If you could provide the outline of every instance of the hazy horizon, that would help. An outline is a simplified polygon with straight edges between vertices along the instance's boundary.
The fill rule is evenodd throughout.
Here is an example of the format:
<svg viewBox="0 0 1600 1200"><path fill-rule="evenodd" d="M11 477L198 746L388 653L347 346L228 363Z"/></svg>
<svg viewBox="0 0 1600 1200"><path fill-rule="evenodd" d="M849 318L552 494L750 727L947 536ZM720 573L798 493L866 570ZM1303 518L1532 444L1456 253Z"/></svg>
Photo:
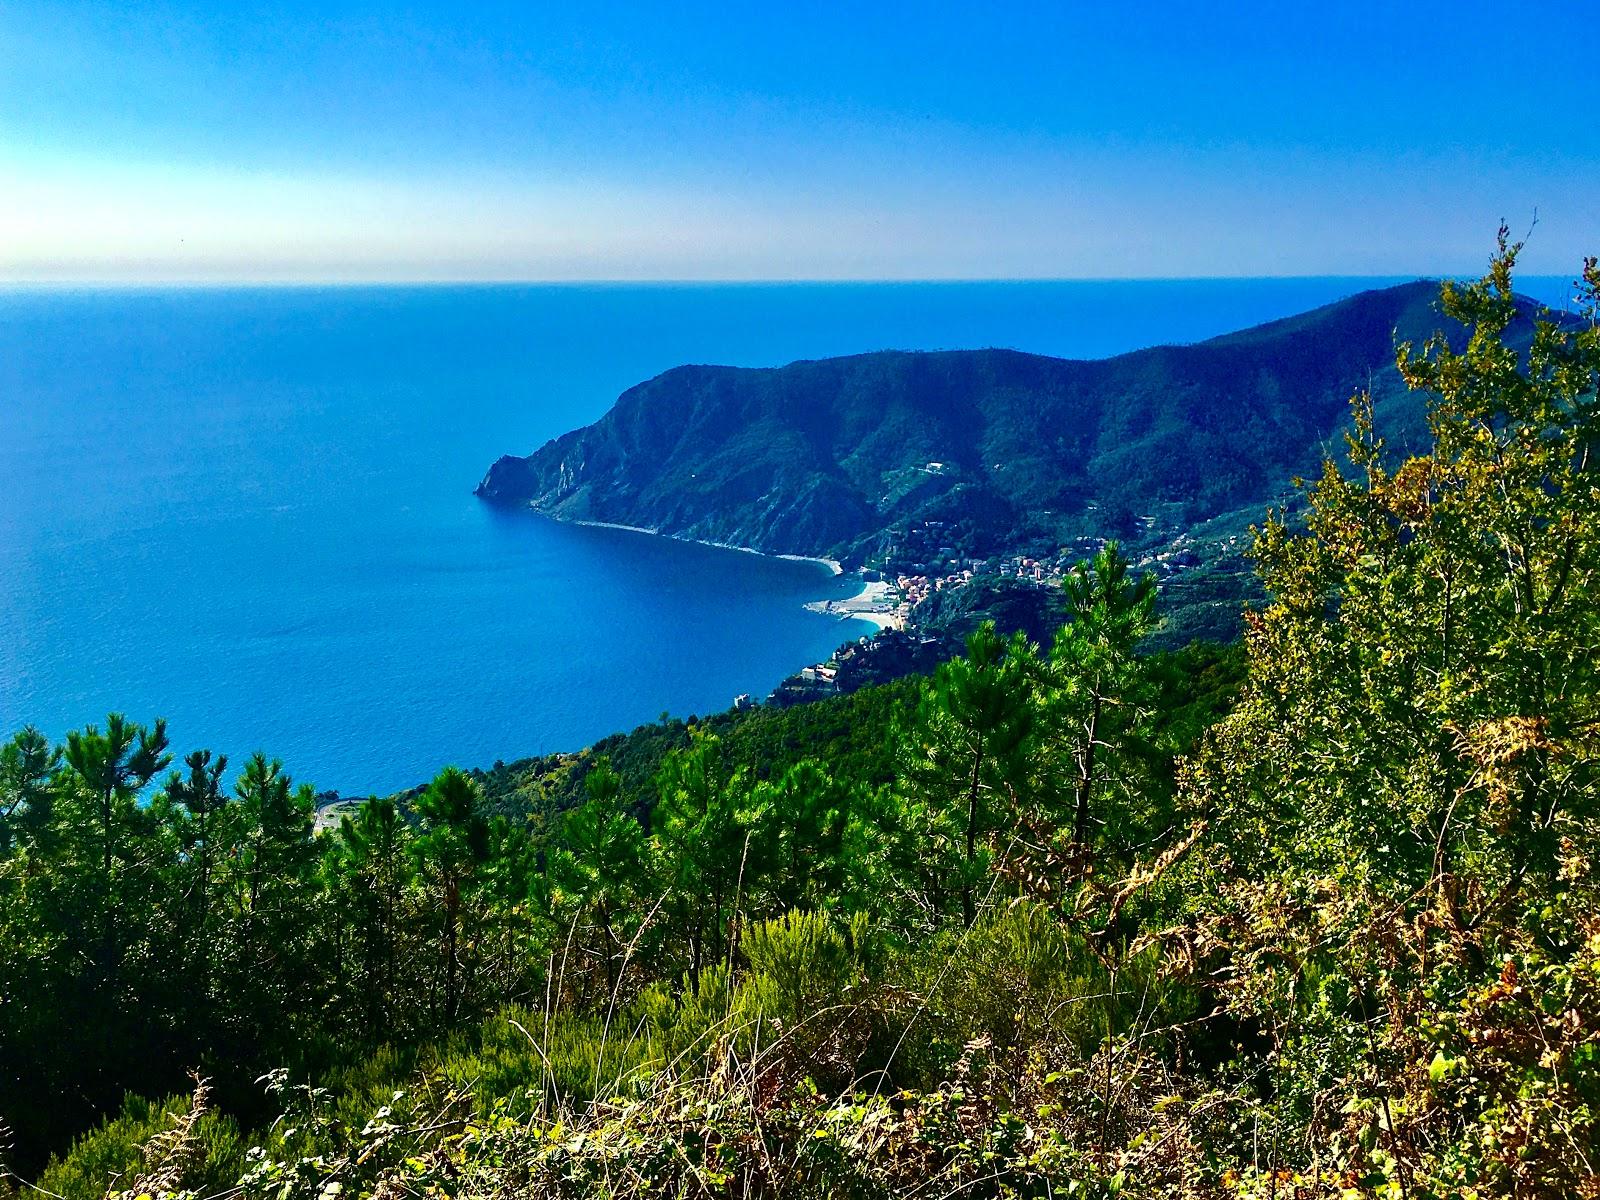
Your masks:
<svg viewBox="0 0 1600 1200"><path fill-rule="evenodd" d="M1523 264L1530 273L1571 273L1600 240L1600 132L1571 119L1551 80L1583 78L1596 21L1574 5L1507 29L1496 5L1429 0L1400 16L1376 2L1314 12L1245 3L1219 13L1160 3L1130 15L1081 6L819 8L802 13L597 5L576 13L485 5L465 14L437 0L403 6L287 4L243 13L184 3L0 2L0 282L254 283L971 281L1454 276L1480 271L1501 218L1519 235L1539 219Z"/></svg>
<svg viewBox="0 0 1600 1200"><path fill-rule="evenodd" d="M525 278L485 279L312 279L0 279L0 293L38 291L148 291L464 289L521 288L623 289L837 287L962 286L1133 285L1247 283L1348 282L1363 290L1412 282L1469 281L1481 277L1481 268L1454 272L1426 273L1266 275L987 278L931 277L884 278L618 279L547 279ZM1535 273L1523 271L1515 277L1519 293L1535 285L1545 303L1555 303L1550 287L1565 288L1577 273Z"/></svg>

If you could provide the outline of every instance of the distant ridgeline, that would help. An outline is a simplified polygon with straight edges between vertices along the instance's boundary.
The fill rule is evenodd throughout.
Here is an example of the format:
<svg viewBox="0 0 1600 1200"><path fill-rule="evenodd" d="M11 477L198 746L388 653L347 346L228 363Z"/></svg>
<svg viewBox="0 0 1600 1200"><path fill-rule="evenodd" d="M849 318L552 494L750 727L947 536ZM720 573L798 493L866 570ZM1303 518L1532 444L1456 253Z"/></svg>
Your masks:
<svg viewBox="0 0 1600 1200"><path fill-rule="evenodd" d="M1353 392L1370 388L1380 429L1400 449L1416 443L1423 432L1421 401L1404 389L1394 364L1397 341L1422 341L1441 328L1437 283L1421 281L1360 294L1308 313L1193 345L1155 347L1100 361L1073 361L1006 350L875 353L760 369L682 365L628 390L600 421L550 442L528 457L504 456L489 469L476 494L495 503L528 506L554 518L633 525L673 536L783 553L834 557L847 565L934 575L957 563L1012 554L1076 560L1099 538L1117 538L1166 576L1170 640L1232 634L1239 606L1254 584L1239 556L1247 527L1269 506L1293 500L1295 476L1315 474L1327 454L1340 455Z"/></svg>

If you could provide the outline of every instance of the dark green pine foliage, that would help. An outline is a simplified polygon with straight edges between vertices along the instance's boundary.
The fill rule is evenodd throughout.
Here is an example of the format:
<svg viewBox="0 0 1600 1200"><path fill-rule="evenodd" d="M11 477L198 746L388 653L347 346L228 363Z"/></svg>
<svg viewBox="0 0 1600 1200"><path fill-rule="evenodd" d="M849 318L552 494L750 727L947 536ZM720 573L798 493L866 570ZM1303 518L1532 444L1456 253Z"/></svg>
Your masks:
<svg viewBox="0 0 1600 1200"><path fill-rule="evenodd" d="M51 781L60 764L62 751L54 746L37 730L30 727L21 731L0 750L0 854L10 855L21 843L37 845L47 838L53 815L54 794Z"/></svg>
<svg viewBox="0 0 1600 1200"><path fill-rule="evenodd" d="M717 737L696 731L688 747L667 755L658 778L659 800L651 816L652 834L674 927L687 939L689 977L696 980L707 965L724 959L733 933L734 912L743 892L752 843L758 836L759 809L752 807L748 779L743 772L728 769Z"/></svg>
<svg viewBox="0 0 1600 1200"><path fill-rule="evenodd" d="M1357 398L1349 466L1326 469L1293 519L1271 515L1254 544L1269 602L1250 616L1247 645L1145 653L1159 614L1150 582L1112 544L1070 573L1049 644L980 627L939 672L800 708L661 721L574 754L439 776L423 789L317 816L313 792L261 754L237 771L202 749L170 774L166 729L113 716L54 745L26 728L0 749L0 1107L7 1168L58 1195L635 1195L1574 1196L1600 1189L1600 901L1596 639L1600 634L1600 500L1592 459L1600 437L1600 266L1585 266L1583 322L1550 319L1527 331L1504 244L1488 279L1442 296L1458 335L1402 352L1398 377L1426 397L1426 447L1397 458L1380 437L1381 396ZM1248 337L1193 348L1221 364L1251 350Z"/></svg>
<svg viewBox="0 0 1600 1200"><path fill-rule="evenodd" d="M323 870L325 885L333 899L334 935L348 979L349 993L342 998L344 1006L362 1013L362 1028L368 1037L388 1037L403 1015L399 1010L401 957L405 950L406 890L408 880L409 832L393 800L373 798L340 819L339 837L329 844Z"/></svg>
<svg viewBox="0 0 1600 1200"><path fill-rule="evenodd" d="M586 775L586 801L566 815L564 844L555 853L550 867L580 954L600 964L599 978L607 997L613 993L630 947L648 908L654 903L654 875L645 832L636 817L621 804L621 779L604 760Z"/></svg>
<svg viewBox="0 0 1600 1200"><path fill-rule="evenodd" d="M966 658L952 660L937 671L917 710L914 728L907 740L906 778L930 803L924 834L947 865L936 873L954 883L963 923L970 926L975 918L980 890L988 874L991 833L1012 823L1026 788L1026 753L1035 729L1028 667L1034 656L1021 634L1006 642L986 623L969 637Z"/></svg>
<svg viewBox="0 0 1600 1200"><path fill-rule="evenodd" d="M1147 781L1135 774L1140 761L1149 757L1149 743L1142 726L1150 718L1145 686L1146 663L1136 649L1157 625L1155 577L1146 574L1135 577L1114 541L1066 575L1062 590L1066 622L1055 638L1047 665L1051 703L1045 707L1049 746L1067 765L1072 798L1070 841L1084 847L1117 821L1108 807L1148 791Z"/></svg>
<svg viewBox="0 0 1600 1200"><path fill-rule="evenodd" d="M438 1017L445 1026L453 1025L462 1014L463 997L475 984L483 912L480 903L480 872L490 853L490 828L480 809L480 790L473 780L457 768L446 768L415 803L420 829L414 848L420 874L430 892L438 928L438 989L435 1000Z"/></svg>

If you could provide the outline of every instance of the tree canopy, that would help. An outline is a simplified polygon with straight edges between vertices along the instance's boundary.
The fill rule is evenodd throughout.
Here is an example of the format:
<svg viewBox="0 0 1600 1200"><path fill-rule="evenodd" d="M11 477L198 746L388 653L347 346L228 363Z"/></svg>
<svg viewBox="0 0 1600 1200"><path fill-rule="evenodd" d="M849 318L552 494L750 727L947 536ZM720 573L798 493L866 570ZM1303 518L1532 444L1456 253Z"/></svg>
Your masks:
<svg viewBox="0 0 1600 1200"><path fill-rule="evenodd" d="M1252 549L1267 601L1247 614L1244 646L1146 653L1159 599L1112 543L1068 574L1049 645L981 626L938 672L813 706L646 727L583 753L481 773L446 768L427 787L319 818L312 791L260 754L239 768L203 749L172 765L165 727L113 716L54 745L25 728L0 751L0 1162L56 1195L604 1195L1567 1197L1600 1194L1600 779L1600 489L1592 459L1600 429L1600 266L1584 264L1578 314L1528 319L1511 286L1519 247L1503 236L1485 279L1442 289L1440 312L1462 335L1397 347L1400 377L1427 402L1428 445L1396 450L1378 434L1372 395L1357 394L1347 461L1327 463L1294 511L1268 514Z"/></svg>

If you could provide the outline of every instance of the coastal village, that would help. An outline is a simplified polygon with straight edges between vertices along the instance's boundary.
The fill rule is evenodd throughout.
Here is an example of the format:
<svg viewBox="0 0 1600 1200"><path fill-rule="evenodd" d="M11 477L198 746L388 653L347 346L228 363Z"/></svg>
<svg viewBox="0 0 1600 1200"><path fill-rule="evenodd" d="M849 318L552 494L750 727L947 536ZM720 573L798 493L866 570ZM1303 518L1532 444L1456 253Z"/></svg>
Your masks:
<svg viewBox="0 0 1600 1200"><path fill-rule="evenodd" d="M878 632L842 645L828 660L807 666L781 682L765 701L780 706L818 699L910 673L930 671L952 652L946 641L920 628L919 609L935 596L987 579L1042 588L1059 588L1065 575L1108 544L1105 537L1086 536L1067 539L1051 554L1041 552L981 557L963 556L951 542L957 540L947 523L930 519L891 533L890 547L879 564L861 569L862 590L850 598L812 602L806 608L846 620L864 620L878 626ZM1164 581L1204 562L1201 546L1180 534L1167 545L1137 557L1133 566ZM735 698L734 708L754 707L755 698L744 694ZM1158 519L1154 515L1139 518L1141 526L1152 532ZM1238 537L1227 537L1217 548L1237 546Z"/></svg>

